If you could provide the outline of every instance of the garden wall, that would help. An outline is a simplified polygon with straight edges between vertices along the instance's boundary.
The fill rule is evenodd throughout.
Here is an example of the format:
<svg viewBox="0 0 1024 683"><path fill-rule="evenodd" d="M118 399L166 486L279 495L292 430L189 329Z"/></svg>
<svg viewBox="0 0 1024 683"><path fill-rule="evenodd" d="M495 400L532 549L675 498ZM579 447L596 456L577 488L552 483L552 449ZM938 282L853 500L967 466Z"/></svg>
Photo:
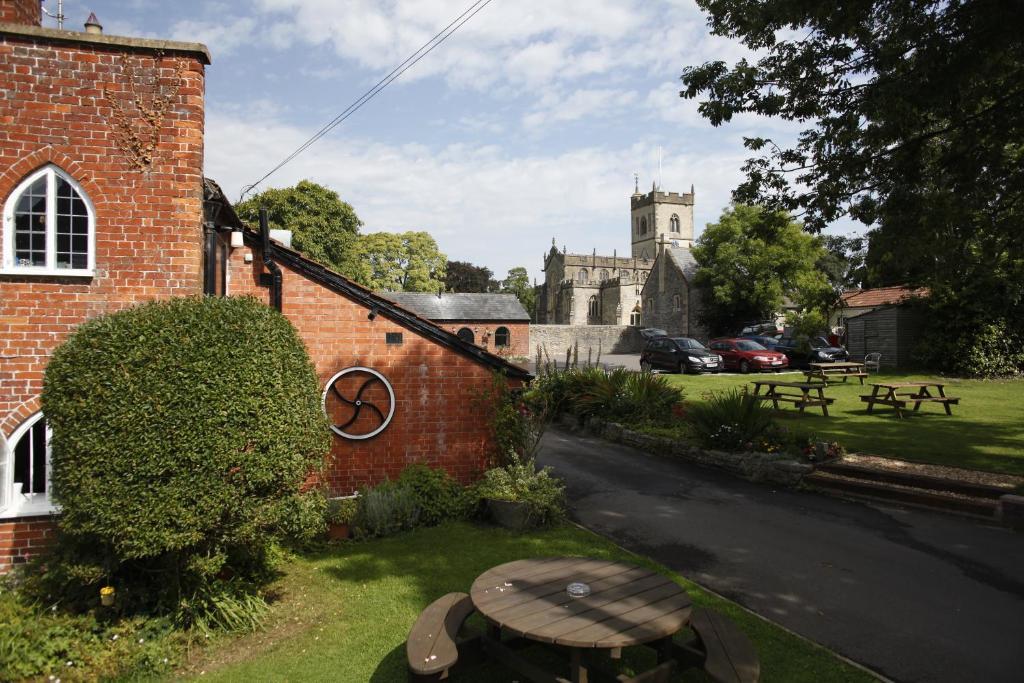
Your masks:
<svg viewBox="0 0 1024 683"><path fill-rule="evenodd" d="M749 480L766 482L789 486L798 486L804 477L814 471L813 465L796 461L785 455L756 452L730 452L707 450L686 441L651 435L629 429L619 424L592 418L582 425L575 416L563 416L561 426L572 431L581 431L594 436L633 447L655 455L673 457L699 465L725 470Z"/></svg>
<svg viewBox="0 0 1024 683"><path fill-rule="evenodd" d="M539 345L543 345L552 360L564 359L566 350L578 342L581 359L585 359L588 349L592 349L595 359L600 346L602 354L639 353L643 347L643 340L637 327L622 325L531 325L530 330L530 356L533 357Z"/></svg>

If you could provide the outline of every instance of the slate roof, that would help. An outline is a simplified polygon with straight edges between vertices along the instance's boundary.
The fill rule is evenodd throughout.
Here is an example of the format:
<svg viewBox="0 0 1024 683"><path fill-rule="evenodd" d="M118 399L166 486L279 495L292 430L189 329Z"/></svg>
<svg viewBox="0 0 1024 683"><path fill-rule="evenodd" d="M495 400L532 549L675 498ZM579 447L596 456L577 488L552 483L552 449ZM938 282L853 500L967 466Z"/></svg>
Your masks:
<svg viewBox="0 0 1024 683"><path fill-rule="evenodd" d="M849 308L872 307L900 303L910 298L927 296L930 291L926 288L915 288L900 286L848 291L842 294L841 299L843 306Z"/></svg>
<svg viewBox="0 0 1024 683"><path fill-rule="evenodd" d="M692 254L690 249L682 247L667 247L665 251L683 274L687 281L691 283L699 267Z"/></svg>
<svg viewBox="0 0 1024 683"><path fill-rule="evenodd" d="M446 293L382 292L381 295L424 318L434 321L460 321L465 320L484 321L529 322L530 317L515 295L494 293Z"/></svg>

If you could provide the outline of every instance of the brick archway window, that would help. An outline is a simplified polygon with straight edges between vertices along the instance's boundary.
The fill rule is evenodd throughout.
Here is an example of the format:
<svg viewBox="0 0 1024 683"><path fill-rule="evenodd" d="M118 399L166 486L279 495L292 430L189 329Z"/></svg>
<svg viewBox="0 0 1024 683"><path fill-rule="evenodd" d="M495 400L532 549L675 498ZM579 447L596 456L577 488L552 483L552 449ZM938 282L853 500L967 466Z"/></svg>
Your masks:
<svg viewBox="0 0 1024 683"><path fill-rule="evenodd" d="M22 424L12 435L5 452L0 452L0 518L45 514L54 511L55 507L50 498L50 430L42 413L37 413Z"/></svg>
<svg viewBox="0 0 1024 683"><path fill-rule="evenodd" d="M494 339L495 348L501 348L510 346L510 332L508 328L504 327L500 327L495 330Z"/></svg>
<svg viewBox="0 0 1024 683"><path fill-rule="evenodd" d="M89 199L78 183L54 165L48 165L26 177L15 189L5 203L3 222L3 259L0 272L22 275L92 276L95 266L95 212Z"/></svg>
<svg viewBox="0 0 1024 683"><path fill-rule="evenodd" d="M464 327L459 329L457 333L458 338L463 341L471 344L475 343L475 336L472 330L468 327Z"/></svg>

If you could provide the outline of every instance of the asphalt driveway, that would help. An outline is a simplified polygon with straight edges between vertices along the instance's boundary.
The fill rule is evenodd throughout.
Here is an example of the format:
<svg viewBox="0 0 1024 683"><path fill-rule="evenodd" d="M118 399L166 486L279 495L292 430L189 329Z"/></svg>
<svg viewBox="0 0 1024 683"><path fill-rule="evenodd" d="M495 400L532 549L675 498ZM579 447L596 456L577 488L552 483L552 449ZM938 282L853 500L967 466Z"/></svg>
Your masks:
<svg viewBox="0 0 1024 683"><path fill-rule="evenodd" d="M579 522L630 549L649 556L742 605L887 676L898 681L1021 681L1024 668L1024 535L970 519L885 505L850 502L814 493L775 489L618 445L552 430L545 436L539 459L566 480L572 516Z"/></svg>

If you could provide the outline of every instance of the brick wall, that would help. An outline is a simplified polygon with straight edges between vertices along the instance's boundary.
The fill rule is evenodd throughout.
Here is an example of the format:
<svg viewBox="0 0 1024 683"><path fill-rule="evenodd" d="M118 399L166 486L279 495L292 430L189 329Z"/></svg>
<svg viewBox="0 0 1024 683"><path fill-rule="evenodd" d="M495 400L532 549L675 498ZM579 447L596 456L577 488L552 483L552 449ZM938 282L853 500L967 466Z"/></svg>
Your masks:
<svg viewBox="0 0 1024 683"><path fill-rule="evenodd" d="M204 57L166 47L162 52L142 41L96 43L70 33L34 28L21 32L9 27L0 33L0 140L0 206L27 175L51 163L78 182L94 206L96 217L96 268L92 278L0 275L0 456L6 439L26 419L38 410L44 370L51 352L80 322L143 300L201 292L201 248ZM0 519L0 573L15 560L28 557L46 542L52 522L46 518ZM0 19L37 24L19 12L39 2L2 2ZM151 110L166 106L154 131L145 129L136 102ZM131 129L138 136L134 150L124 135Z"/></svg>
<svg viewBox="0 0 1024 683"><path fill-rule="evenodd" d="M0 0L0 22L8 22L20 24L38 26L41 21L41 5L40 0Z"/></svg>
<svg viewBox="0 0 1024 683"><path fill-rule="evenodd" d="M53 163L78 182L94 205L96 216L96 272L92 278L70 278L0 275L0 434L9 435L22 420L36 410L45 365L53 348L84 320L146 299L200 293L202 190L204 66L197 58L171 54L135 53L97 45L53 44L32 37L0 33L0 90L9 96L0 100L3 136L0 140L0 202L4 202L27 174ZM159 142L152 151L152 164L140 166L120 141L121 122L140 128L133 100L138 94L144 103L156 97L169 97L169 107L160 119ZM123 117L113 108L113 99L124 109Z"/></svg>
<svg viewBox="0 0 1024 683"><path fill-rule="evenodd" d="M33 517L10 521L0 520L0 574L7 572L12 566L26 562L52 544L55 532L54 523L50 517Z"/></svg>
<svg viewBox="0 0 1024 683"><path fill-rule="evenodd" d="M456 335L460 329L468 327L474 334L474 341L478 346L498 355L509 358L529 358L531 354L529 345L530 333L530 323L520 322L512 323L504 322L457 321L445 321L437 324ZM495 346L495 333L499 327L504 327L510 332L509 347L501 348Z"/></svg>
<svg viewBox="0 0 1024 683"><path fill-rule="evenodd" d="M326 477L332 494L349 494L361 486L395 478L407 465L419 462L442 467L465 484L482 474L491 445L487 412L477 397L492 384L492 371L480 363L392 321L381 311L371 322L368 308L282 265L283 277L282 311L297 328L316 367L321 386L341 369L358 366L370 367L382 373L392 385L396 396L396 411L389 428L367 441L351 441L333 435ZM259 249L234 248L229 259L229 295L252 295L267 303L270 291L258 285L258 274L264 269ZM386 334L401 333L402 344L387 344ZM246 253L253 253L253 263L244 263Z"/></svg>

